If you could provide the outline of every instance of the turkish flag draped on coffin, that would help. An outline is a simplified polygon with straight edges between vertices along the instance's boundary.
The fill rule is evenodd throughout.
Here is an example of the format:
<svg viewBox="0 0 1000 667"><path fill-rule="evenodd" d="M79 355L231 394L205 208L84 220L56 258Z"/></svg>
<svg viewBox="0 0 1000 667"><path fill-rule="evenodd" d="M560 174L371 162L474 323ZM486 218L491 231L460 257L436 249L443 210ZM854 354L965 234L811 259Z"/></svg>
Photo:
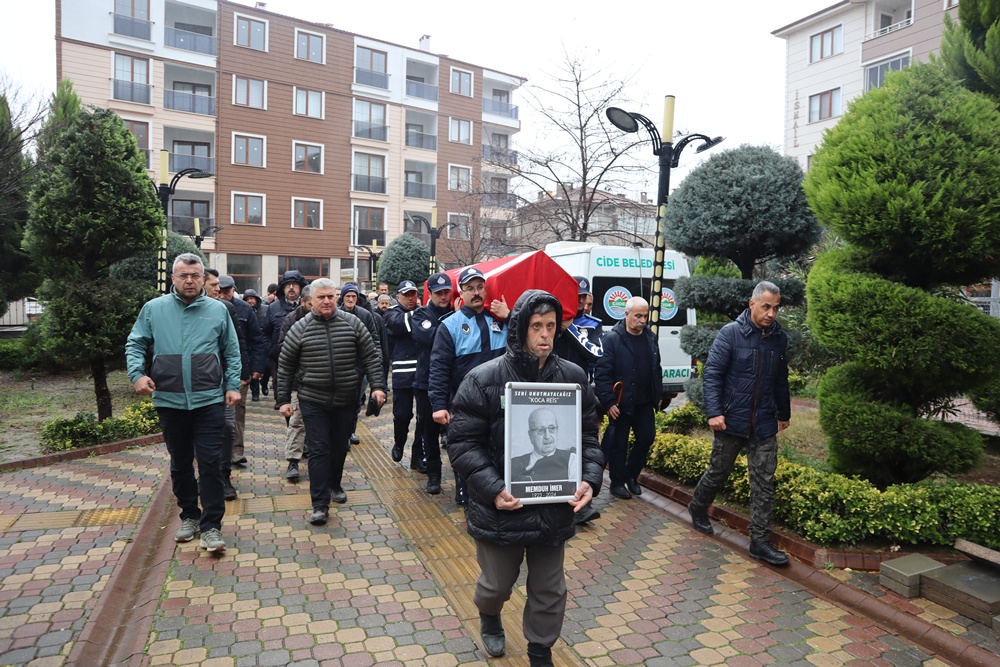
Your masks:
<svg viewBox="0 0 1000 667"><path fill-rule="evenodd" d="M516 301L527 289L542 289L552 294L561 302L564 319L572 319L576 315L578 304L578 287L575 279L546 254L542 250L525 253L494 259L473 265L484 273L486 280L486 293L485 302L488 310L491 300L505 298L508 305L512 310ZM445 272L451 279L456 289L459 274L467 267L460 267ZM429 292L425 283L422 302L426 303L429 297Z"/></svg>

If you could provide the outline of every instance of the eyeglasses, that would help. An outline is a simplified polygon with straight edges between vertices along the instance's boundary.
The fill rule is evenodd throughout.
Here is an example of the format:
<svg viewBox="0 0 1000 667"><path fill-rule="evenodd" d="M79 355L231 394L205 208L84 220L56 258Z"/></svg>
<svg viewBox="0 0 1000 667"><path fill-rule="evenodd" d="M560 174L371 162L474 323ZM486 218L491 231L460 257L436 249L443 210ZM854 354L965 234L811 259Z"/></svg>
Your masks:
<svg viewBox="0 0 1000 667"><path fill-rule="evenodd" d="M486 287L485 283L472 286L474 285L464 285L461 287L462 291L469 292L477 293L481 292L485 292Z"/></svg>
<svg viewBox="0 0 1000 667"><path fill-rule="evenodd" d="M180 281L185 282L189 280L196 281L201 278L202 278L204 274L198 273L193 273L189 274L173 274L175 278L179 279Z"/></svg>
<svg viewBox="0 0 1000 667"><path fill-rule="evenodd" d="M528 432L538 435L544 435L549 434L553 435L557 434L558 430L558 426L553 425L553 426L542 427L536 428L530 428Z"/></svg>

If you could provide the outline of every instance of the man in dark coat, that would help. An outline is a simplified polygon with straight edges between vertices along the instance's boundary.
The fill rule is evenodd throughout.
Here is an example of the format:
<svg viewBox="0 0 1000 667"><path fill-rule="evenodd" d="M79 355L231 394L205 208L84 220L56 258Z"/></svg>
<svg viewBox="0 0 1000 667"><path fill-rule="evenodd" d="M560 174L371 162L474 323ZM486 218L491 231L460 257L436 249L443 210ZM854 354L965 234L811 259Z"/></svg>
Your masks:
<svg viewBox="0 0 1000 667"><path fill-rule="evenodd" d="M383 378L387 377L384 373L386 364L383 353L382 341L384 337L384 326L381 319L373 314L366 298L354 283L345 283L341 289L337 304L338 308L359 318L368 330L376 348L380 365L383 370ZM358 387L357 406L353 420L350 438L350 444L359 444L359 439L356 433L356 427L359 413L363 406L363 397L370 380L359 366L361 372L361 382Z"/></svg>
<svg viewBox="0 0 1000 667"><path fill-rule="evenodd" d="M412 318L417 302L417 286L412 280L405 280L399 283L397 290L397 305L387 310L384 315L386 336L391 342L394 442L391 454L392 460L399 463L402 459L411 421L414 415L414 383L417 361L417 346L412 337L413 326ZM421 421L418 415L410 459L410 468L426 473L427 467L424 461L423 435L421 431Z"/></svg>
<svg viewBox="0 0 1000 667"><path fill-rule="evenodd" d="M285 272L279 282L276 297L268 306L262 327L263 334L270 342L268 358L269 373L276 385L276 368L279 350L278 339L282 324L286 316L298 306L301 290L308 283L298 270L290 270ZM262 393L267 394L266 389Z"/></svg>
<svg viewBox="0 0 1000 667"><path fill-rule="evenodd" d="M788 561L787 555L773 546L768 537L774 502L774 475L777 463L777 433L788 427L790 419L790 398L787 361L787 338L776 319L780 304L779 287L764 280L755 287L747 309L736 320L721 329L711 348L704 370L704 391L707 414L714 438L709 467L695 488L689 508L693 527L706 534L714 532L706 511L731 472L737 455L746 448L751 487L749 556L773 565L785 565Z"/></svg>
<svg viewBox="0 0 1000 667"><path fill-rule="evenodd" d="M646 326L650 305L641 297L634 296L626 302L625 318L617 323L602 341L603 353L595 368L595 381L597 396L612 423L606 436L609 440L610 492L617 498L628 499L643 492L637 479L645 464L650 447L655 437L655 410L659 407L662 396L662 374L659 349L656 339ZM617 398L614 387L617 382L622 382L621 400ZM630 429L634 435L634 442L630 450L628 440Z"/></svg>
<svg viewBox="0 0 1000 667"><path fill-rule="evenodd" d="M466 513L468 531L475 541L481 570L473 600L480 612L482 644L488 653L495 657L505 653L505 639L500 614L518 578L523 560L528 559L528 584L523 626L531 667L552 666L551 647L560 635L566 603L564 560L565 542L575 534L573 514L599 492L603 473L603 457L598 445L597 402L583 371L574 364L564 362L551 353L562 315L559 301L549 293L530 289L519 298L510 317L505 355L473 368L462 382L452 404L448 443L453 468L466 479L469 497ZM570 502L524 505L506 490L503 471L507 447L505 440L505 410L502 400L507 382L574 383L584 387L582 411L582 481Z"/></svg>
<svg viewBox="0 0 1000 667"><path fill-rule="evenodd" d="M261 330L257 316L252 306L245 301L235 297L235 281L230 275L219 275L220 298L230 303L234 307L245 334L250 358L251 383L241 385L241 401L235 406L235 436L231 462L238 466L245 466L247 462L244 439L246 408L246 399L252 382L261 379L267 361L266 357L268 348Z"/></svg>
<svg viewBox="0 0 1000 667"><path fill-rule="evenodd" d="M250 385L251 393L251 401L258 402L262 386L266 394L266 386L269 379L269 365L267 362L267 356L270 350L270 341L268 337L263 336L263 325L267 310L266 305L264 305L260 296L255 289L250 288L244 291L243 300L251 306L258 320L258 325L265 348L265 356L264 369L261 376L257 378L252 377Z"/></svg>
<svg viewBox="0 0 1000 667"><path fill-rule="evenodd" d="M590 281L584 276L574 276L578 286L578 310L573 320L563 320L562 330L556 342L555 352L560 358L578 364L588 373L588 377L592 378L596 364L602 355L602 340L604 333L600 320L584 313L587 296L591 296Z"/></svg>

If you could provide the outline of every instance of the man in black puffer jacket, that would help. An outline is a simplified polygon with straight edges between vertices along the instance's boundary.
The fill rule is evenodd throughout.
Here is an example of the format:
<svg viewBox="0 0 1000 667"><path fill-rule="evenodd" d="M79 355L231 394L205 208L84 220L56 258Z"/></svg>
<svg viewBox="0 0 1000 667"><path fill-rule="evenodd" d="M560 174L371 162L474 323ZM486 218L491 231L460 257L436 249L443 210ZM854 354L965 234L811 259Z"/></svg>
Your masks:
<svg viewBox="0 0 1000 667"><path fill-rule="evenodd" d="M709 426L715 432L709 466L696 487L689 508L693 527L706 534L714 532L706 512L732 470L736 457L744 447L747 451L750 482L750 556L773 565L785 565L788 561L786 554L772 546L768 538L770 521L774 505L774 477L777 461L777 433L789 425L790 415L787 357L787 338L776 318L780 305L780 293L777 285L764 281L755 287L747 309L735 321L722 328L712 345L704 370L704 393Z"/></svg>
<svg viewBox="0 0 1000 667"><path fill-rule="evenodd" d="M552 666L551 647L560 636L566 604L566 590L564 566L565 542L575 534L574 513L599 493L603 472L603 457L598 444L597 401L588 383L586 373L577 365L563 361L551 353L563 311L557 298L541 290L528 290L517 300L508 323L506 354L470 370L455 395L449 429L448 448L454 470L466 480L469 496L466 514L468 531L475 541L481 572L473 599L481 615L481 636L486 651L495 657L505 653L505 639L500 614L519 575L521 563L527 557L529 576L523 628L532 667ZM572 502L524 505L506 490L503 473L505 462L505 413L502 400L507 382L575 383L583 387L582 424L582 481Z"/></svg>

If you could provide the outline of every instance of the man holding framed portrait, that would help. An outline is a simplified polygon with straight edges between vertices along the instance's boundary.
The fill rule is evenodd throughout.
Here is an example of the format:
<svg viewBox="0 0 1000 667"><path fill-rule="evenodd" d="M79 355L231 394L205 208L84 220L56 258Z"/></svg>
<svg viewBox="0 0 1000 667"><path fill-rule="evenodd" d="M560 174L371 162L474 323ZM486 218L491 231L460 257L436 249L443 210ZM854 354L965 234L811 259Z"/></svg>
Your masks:
<svg viewBox="0 0 1000 667"><path fill-rule="evenodd" d="M509 320L505 355L470 370L455 395L449 432L449 450L454 470L466 479L469 495L466 513L468 531L475 541L481 570L473 600L480 612L482 644L493 658L505 653L505 638L500 614L519 576L522 562L527 560L528 583L523 625L531 667L552 666L551 648L561 633L567 597L564 566L565 542L575 534L574 514L600 491L604 460L598 444L597 400L581 367L560 359L551 353L563 311L557 298L541 290L528 290L517 300ZM561 474L561 459L565 459L565 478L553 480L535 480L535 474ZM517 483L527 487L520 498L511 492ZM549 462L560 450L566 453Z"/></svg>

